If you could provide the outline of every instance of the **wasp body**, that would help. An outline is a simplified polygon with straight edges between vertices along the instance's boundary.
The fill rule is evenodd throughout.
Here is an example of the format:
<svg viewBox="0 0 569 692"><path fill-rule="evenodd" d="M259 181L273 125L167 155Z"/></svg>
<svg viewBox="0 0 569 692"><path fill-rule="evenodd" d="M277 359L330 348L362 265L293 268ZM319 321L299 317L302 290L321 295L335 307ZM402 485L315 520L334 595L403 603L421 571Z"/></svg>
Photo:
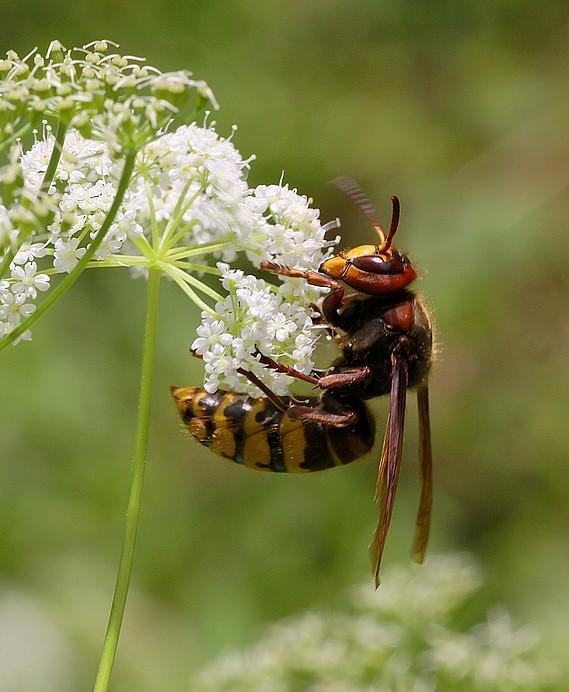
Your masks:
<svg viewBox="0 0 569 692"><path fill-rule="evenodd" d="M336 184L354 200L370 220L379 237L378 245L362 245L327 259L317 271L298 269L265 262L260 267L272 273L306 280L309 284L331 289L322 302L321 318L336 335L340 356L323 374L305 375L260 353L260 359L266 366L312 384L322 393L300 404L290 398L277 396L251 373L241 371L265 393L265 397L253 398L231 392L209 394L202 389L189 387L171 388L181 416L194 437L220 455L255 469L280 472L311 472L349 463L371 450L374 440L374 426L364 401L389 393L390 405L376 485L376 499L380 504L380 517L370 548L376 586L379 582L380 562L391 519L401 460L407 388L416 386L420 427L419 444L422 486L412 558L419 562L423 561L429 534L432 492L432 469L427 378L431 364L432 332L429 315L420 298L406 287L417 277L408 257L391 245L399 221L399 200L392 196L393 212L389 233L384 233L367 198L352 181L341 179ZM345 296L346 285L355 291Z"/></svg>
<svg viewBox="0 0 569 692"><path fill-rule="evenodd" d="M374 427L373 422L363 403L356 399L352 401L358 412L358 418L347 434L344 429L291 417L288 412L276 407L270 399L263 397L255 398L231 392L218 392L212 395L200 388L180 387L172 389L182 418L193 436L217 454L253 469L270 472L301 473L317 471L349 463L360 457L372 448L374 440ZM326 411L326 404L313 397L306 403L316 409L320 406ZM289 409L292 402L283 396L282 401Z"/></svg>

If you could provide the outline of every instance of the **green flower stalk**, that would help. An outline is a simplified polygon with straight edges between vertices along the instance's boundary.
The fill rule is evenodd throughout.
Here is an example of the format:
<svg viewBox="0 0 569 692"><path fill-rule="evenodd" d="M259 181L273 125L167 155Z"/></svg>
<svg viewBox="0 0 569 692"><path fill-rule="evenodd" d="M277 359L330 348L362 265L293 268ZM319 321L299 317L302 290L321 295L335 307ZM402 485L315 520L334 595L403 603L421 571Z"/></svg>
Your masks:
<svg viewBox="0 0 569 692"><path fill-rule="evenodd" d="M105 692L109 684L117 649L131 577L140 513L146 461L151 407L151 401L156 345L158 313L161 273L153 267L148 273L146 315L137 422L136 441L131 484L126 516L123 543L112 604L102 652L93 692Z"/></svg>

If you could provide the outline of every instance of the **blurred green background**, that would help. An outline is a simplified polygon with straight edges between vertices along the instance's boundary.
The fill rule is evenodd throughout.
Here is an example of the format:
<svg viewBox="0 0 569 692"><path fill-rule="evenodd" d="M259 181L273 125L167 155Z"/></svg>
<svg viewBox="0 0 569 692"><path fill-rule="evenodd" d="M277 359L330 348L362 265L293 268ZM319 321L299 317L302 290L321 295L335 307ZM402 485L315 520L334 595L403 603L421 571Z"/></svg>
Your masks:
<svg viewBox="0 0 569 692"><path fill-rule="evenodd" d="M431 387L436 491L431 551L468 550L480 560L488 575L487 602L502 601L519 619L539 626L551 651L565 650L569 604L568 273L568 142L569 13L565 1L430 2L354 0L201 2L21 2L2 3L1 48L25 52L56 37L69 47L102 37L120 41L122 52L142 55L164 70L188 67L211 84L222 107L216 118L221 134L238 124L236 144L243 154L256 153L250 184L276 182L281 176L320 206L324 221L340 215L345 245L370 241L370 231L363 217L326 181L341 174L359 178L385 219L393 192L402 197L403 213L399 242L423 272L419 287L433 308L440 347ZM34 341L2 353L0 361L0 600L0 672L23 662L42 673L36 687L0 677L0 690L87 690L93 679L114 582L127 495L138 383L144 285L119 272L93 272L34 329ZM187 354L199 317L175 287L164 286L150 456L134 576L113 690L187 690L189 674L226 647L245 645L261 635L265 623L313 605L332 608L346 587L368 576L367 544L377 517L373 499L377 454L346 468L307 477L272 477L223 462L183 435L168 392L169 384L200 384L200 367ZM408 559L418 492L416 414L410 405L401 483L385 563ZM376 403L379 431L384 424L385 402Z"/></svg>

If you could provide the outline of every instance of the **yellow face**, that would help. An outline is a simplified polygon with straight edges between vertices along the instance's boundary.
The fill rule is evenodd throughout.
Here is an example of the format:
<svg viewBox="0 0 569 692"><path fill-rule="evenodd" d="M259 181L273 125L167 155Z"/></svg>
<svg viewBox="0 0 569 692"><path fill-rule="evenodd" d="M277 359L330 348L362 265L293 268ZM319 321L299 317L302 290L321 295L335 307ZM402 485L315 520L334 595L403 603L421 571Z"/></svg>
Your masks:
<svg viewBox="0 0 569 692"><path fill-rule="evenodd" d="M378 249L377 245L366 244L355 247L339 255L334 256L322 263L320 270L331 277L337 279L342 277L346 267L346 260L362 256L373 255L377 254Z"/></svg>

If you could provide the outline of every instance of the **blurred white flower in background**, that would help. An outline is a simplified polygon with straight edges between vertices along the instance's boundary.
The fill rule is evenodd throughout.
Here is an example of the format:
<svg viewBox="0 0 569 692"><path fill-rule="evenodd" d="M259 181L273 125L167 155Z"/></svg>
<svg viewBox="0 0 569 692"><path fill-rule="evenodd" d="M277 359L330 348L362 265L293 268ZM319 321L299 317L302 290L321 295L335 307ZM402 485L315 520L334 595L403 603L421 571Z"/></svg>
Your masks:
<svg viewBox="0 0 569 692"><path fill-rule="evenodd" d="M216 659L192 680L189 688L194 692L505 692L564 690L564 676L546 660L538 647L539 637L529 628L516 629L504 609L491 611L486 622L469 625L463 608L482 585L481 572L469 557L460 555L432 556L424 566L395 567L386 571L378 592L368 583L352 590L347 613L312 612L285 620L270 627L258 644L242 652L231 652Z"/></svg>

